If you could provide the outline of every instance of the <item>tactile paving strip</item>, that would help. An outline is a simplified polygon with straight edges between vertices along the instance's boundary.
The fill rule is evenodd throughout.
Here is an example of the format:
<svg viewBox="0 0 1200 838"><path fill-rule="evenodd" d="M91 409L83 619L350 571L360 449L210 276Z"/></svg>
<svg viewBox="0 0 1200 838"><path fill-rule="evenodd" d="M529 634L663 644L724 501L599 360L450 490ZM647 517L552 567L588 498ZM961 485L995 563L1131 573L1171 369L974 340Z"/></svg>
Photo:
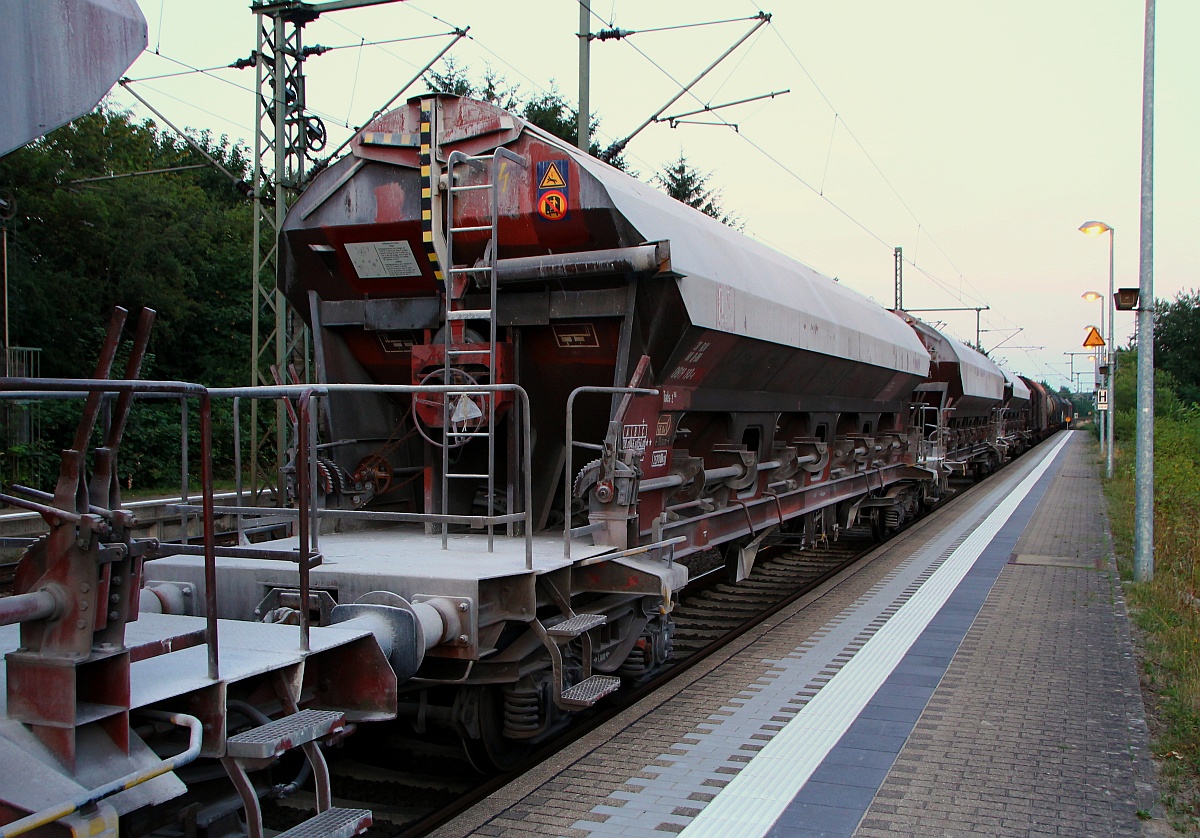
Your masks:
<svg viewBox="0 0 1200 838"><path fill-rule="evenodd" d="M607 817L603 822L577 821L572 828L598 835L659 835L683 832L705 810L705 802L719 796L745 768L893 618L1006 500L1005 492L998 489L980 504L980 511L963 519L898 566L890 574L782 660L768 660L763 674L729 703L638 773L653 777L632 779L610 795L614 806L596 806L591 812ZM738 804L742 816L769 790L754 788ZM780 805L773 803L754 818L769 827ZM1053 460L1057 447L1024 483L1030 486ZM734 834L727 822L704 834ZM782 769L794 782L796 775L793 765ZM862 704L871 696L857 696L851 703ZM979 534L984 544L992 536ZM806 685L797 692L796 683Z"/></svg>

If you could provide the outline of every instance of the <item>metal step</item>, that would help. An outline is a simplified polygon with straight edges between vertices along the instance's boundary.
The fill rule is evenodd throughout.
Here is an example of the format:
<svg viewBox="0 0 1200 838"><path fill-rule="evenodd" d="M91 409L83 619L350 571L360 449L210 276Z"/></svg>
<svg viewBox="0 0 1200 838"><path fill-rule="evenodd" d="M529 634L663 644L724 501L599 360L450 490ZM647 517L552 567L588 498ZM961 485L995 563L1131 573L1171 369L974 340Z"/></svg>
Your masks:
<svg viewBox="0 0 1200 838"><path fill-rule="evenodd" d="M450 310L445 313L446 321L459 320L474 320L476 319L487 320L491 318L493 313L490 309L461 309L457 310Z"/></svg>
<svg viewBox="0 0 1200 838"><path fill-rule="evenodd" d="M600 699L614 692L620 687L621 679L615 676L599 675L594 675L564 690L560 698L561 704L583 708L592 706Z"/></svg>
<svg viewBox="0 0 1200 838"><path fill-rule="evenodd" d="M346 809L333 807L300 824L278 835L277 838L350 838L363 833L373 824L372 811L365 809Z"/></svg>
<svg viewBox="0 0 1200 838"><path fill-rule="evenodd" d="M608 616L600 614L578 614L566 620L546 628L547 636L554 638L575 638L587 631L605 624Z"/></svg>
<svg viewBox="0 0 1200 838"><path fill-rule="evenodd" d="M227 742L227 756L236 759L261 759L279 756L291 749L340 731L344 725L344 716L342 712L307 709L230 737Z"/></svg>

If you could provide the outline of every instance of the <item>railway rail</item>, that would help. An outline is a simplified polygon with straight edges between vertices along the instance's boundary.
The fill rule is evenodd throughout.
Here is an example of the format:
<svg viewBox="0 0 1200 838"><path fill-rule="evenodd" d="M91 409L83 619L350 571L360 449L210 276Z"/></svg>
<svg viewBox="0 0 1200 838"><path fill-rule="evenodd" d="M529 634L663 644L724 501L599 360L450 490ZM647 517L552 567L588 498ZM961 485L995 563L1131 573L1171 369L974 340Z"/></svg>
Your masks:
<svg viewBox="0 0 1200 838"><path fill-rule="evenodd" d="M366 836L412 838L432 832L560 750L596 729L639 701L873 552L883 542L875 538L869 526L857 526L844 531L837 540L809 547L790 546L784 538L767 546L748 577L736 583L724 581L728 572L723 565L697 575L685 589L672 614L675 625L669 666L642 682L630 685L533 753L516 768L498 774L479 775L454 743L440 747L399 735L362 742L348 741L343 749L329 755L336 806L372 809L375 821ZM274 801L265 814L265 823L283 829L313 815L316 798L307 791ZM959 479L956 493L934 507L940 510L970 491L971 483ZM910 527L911 523L883 540L889 540Z"/></svg>

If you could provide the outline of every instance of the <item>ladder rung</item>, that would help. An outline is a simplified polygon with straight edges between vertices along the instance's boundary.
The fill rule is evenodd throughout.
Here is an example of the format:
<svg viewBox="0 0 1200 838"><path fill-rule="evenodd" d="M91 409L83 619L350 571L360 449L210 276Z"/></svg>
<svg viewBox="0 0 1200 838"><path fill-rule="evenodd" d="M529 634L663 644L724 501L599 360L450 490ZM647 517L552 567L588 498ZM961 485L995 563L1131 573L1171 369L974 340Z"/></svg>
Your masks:
<svg viewBox="0 0 1200 838"><path fill-rule="evenodd" d="M492 266L483 266L479 267L452 268L448 271L453 274L483 272L489 272L492 270Z"/></svg>
<svg viewBox="0 0 1200 838"><path fill-rule="evenodd" d="M481 350L466 350L452 349L448 351L451 356L472 355L489 355L491 351L487 349Z"/></svg>
<svg viewBox="0 0 1200 838"><path fill-rule="evenodd" d="M478 310L466 309L460 310L452 310L446 312L446 320L490 319L493 313L491 309L480 309Z"/></svg>
<svg viewBox="0 0 1200 838"><path fill-rule="evenodd" d="M230 737L227 742L227 755L234 758L257 759L278 756L290 749L323 737L343 726L344 714L340 712L307 709Z"/></svg>
<svg viewBox="0 0 1200 838"><path fill-rule="evenodd" d="M280 834L278 838L349 838L364 832L373 824L372 811L364 809L348 809L333 807L304 822Z"/></svg>
<svg viewBox="0 0 1200 838"><path fill-rule="evenodd" d="M480 168L470 164L483 162L484 163L490 162L493 158L491 154L473 155L468 155L464 154L453 162L457 165L467 165L473 168Z"/></svg>
<svg viewBox="0 0 1200 838"><path fill-rule="evenodd" d="M602 614L594 614L582 613L546 628L547 636L559 638L573 638L607 623L607 616Z"/></svg>
<svg viewBox="0 0 1200 838"><path fill-rule="evenodd" d="M453 439L484 438L491 436L491 434L484 432L452 432L446 435Z"/></svg>
<svg viewBox="0 0 1200 838"><path fill-rule="evenodd" d="M490 231L493 229L493 225L489 224L487 225L477 226L451 227L449 231L452 233L475 232Z"/></svg>
<svg viewBox="0 0 1200 838"><path fill-rule="evenodd" d="M464 479L487 479L491 476L485 473L481 474L471 473L456 473L448 472L445 476L449 478Z"/></svg>
<svg viewBox="0 0 1200 838"><path fill-rule="evenodd" d="M451 191L457 192L464 191L472 191L488 189L492 189L492 183L483 184L460 186L454 186L450 187Z"/></svg>
<svg viewBox="0 0 1200 838"><path fill-rule="evenodd" d="M594 675L563 691L560 697L560 703L580 707L589 707L596 703L599 699L615 691L620 687L621 679L615 676Z"/></svg>

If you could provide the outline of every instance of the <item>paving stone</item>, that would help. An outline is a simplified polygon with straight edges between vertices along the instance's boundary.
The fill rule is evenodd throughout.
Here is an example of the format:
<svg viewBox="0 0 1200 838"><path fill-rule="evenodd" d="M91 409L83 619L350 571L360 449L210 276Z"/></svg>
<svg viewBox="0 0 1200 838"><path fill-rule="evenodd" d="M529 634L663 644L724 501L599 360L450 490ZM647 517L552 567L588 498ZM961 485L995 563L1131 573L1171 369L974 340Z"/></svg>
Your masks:
<svg viewBox="0 0 1200 838"><path fill-rule="evenodd" d="M1109 571L1091 569L1109 550L1093 455L1082 436L1071 441L1024 535L1001 533L989 548L1002 552L999 580L969 571L955 592L984 603L966 607L954 596L926 628L906 661L809 781L822 800L785 813L772 833L797 838L819 834L857 835L996 834L1140 835L1135 811L1151 792L1142 713L1118 583ZM805 706L904 604L935 569L905 563L922 548L954 548L953 524L968 506L963 499L901 534L873 557L789 609L570 747L532 793L547 801L540 810L497 794L489 821L473 834L548 834L540 828L573 838L677 834ZM1004 563L1013 555L1063 556L1079 561L1080 567ZM452 823L434 835L467 835Z"/></svg>
<svg viewBox="0 0 1200 838"><path fill-rule="evenodd" d="M1144 788L1149 777L1143 710L1131 659L1120 585L1110 565L1105 512L1095 465L1095 448L1079 436L1066 447L1064 462L1012 552L1073 557L1081 567L1005 565L940 685L855 835L972 833L992 835L1139 835L1143 832L1135 810L1152 804ZM937 792L952 787L977 790L973 804L962 791ZM894 781L901 772L913 778L906 786ZM966 747L966 759L955 758Z"/></svg>

